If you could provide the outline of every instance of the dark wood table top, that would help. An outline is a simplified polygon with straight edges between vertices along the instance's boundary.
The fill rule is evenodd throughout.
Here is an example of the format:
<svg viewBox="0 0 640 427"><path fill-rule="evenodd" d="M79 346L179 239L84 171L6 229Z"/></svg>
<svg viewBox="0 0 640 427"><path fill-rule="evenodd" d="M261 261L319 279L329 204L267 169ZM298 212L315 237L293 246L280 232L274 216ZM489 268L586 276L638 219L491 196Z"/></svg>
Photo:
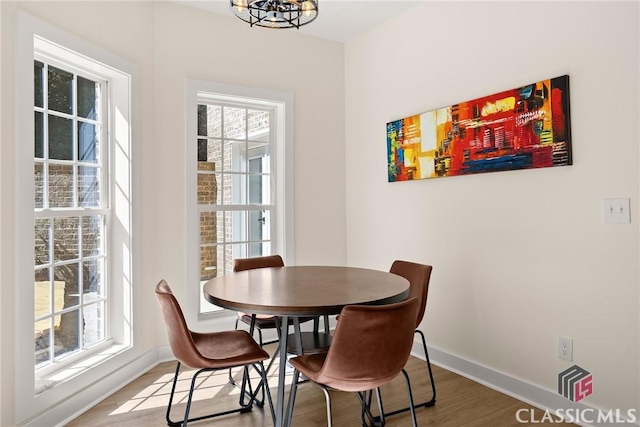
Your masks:
<svg viewBox="0 0 640 427"><path fill-rule="evenodd" d="M247 270L211 279L203 286L204 297L211 303L227 309L254 313L287 316L301 316L331 314L338 314L344 306L354 304L387 304L401 301L407 298L409 291L409 282L403 277L387 272L361 268L325 266L290 266Z"/></svg>

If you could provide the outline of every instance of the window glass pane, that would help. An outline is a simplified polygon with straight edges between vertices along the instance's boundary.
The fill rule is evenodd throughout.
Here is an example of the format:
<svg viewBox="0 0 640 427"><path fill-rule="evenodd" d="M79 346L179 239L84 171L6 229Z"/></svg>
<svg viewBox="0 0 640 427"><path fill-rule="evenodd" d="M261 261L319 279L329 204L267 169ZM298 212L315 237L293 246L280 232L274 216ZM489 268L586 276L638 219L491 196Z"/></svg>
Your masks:
<svg viewBox="0 0 640 427"><path fill-rule="evenodd" d="M48 273L49 269L36 270L35 277L35 309L34 314L36 318L50 314L52 314L51 307L52 299L51 290L51 284L48 277ZM48 324L45 321L44 326L48 328Z"/></svg>
<svg viewBox="0 0 640 427"><path fill-rule="evenodd" d="M223 112L224 117L223 132L223 138L246 139L246 109L229 107L224 107Z"/></svg>
<svg viewBox="0 0 640 427"><path fill-rule="evenodd" d="M43 164L38 162L34 164L34 196L35 208L43 208L43 201L44 195L43 191L44 179Z"/></svg>
<svg viewBox="0 0 640 427"><path fill-rule="evenodd" d="M268 111L252 110L248 110L247 114L248 118L248 138L254 140L263 138L268 137L270 125L270 117Z"/></svg>
<svg viewBox="0 0 640 427"><path fill-rule="evenodd" d="M229 142L227 141L224 145L224 171L241 172L247 172L247 145L245 141L238 142L240 141Z"/></svg>
<svg viewBox="0 0 640 427"><path fill-rule="evenodd" d="M200 216L200 239L201 245L206 245L215 244L218 240L218 229L217 216L218 212L202 212Z"/></svg>
<svg viewBox="0 0 640 427"><path fill-rule="evenodd" d="M270 147L269 143L259 142L253 142L253 141L249 143L249 159L250 164L249 169L250 172L259 173L257 172L266 173L270 173ZM255 163L255 165L251 164Z"/></svg>
<svg viewBox="0 0 640 427"><path fill-rule="evenodd" d="M224 212L222 211L211 212L215 215L216 227L217 232L216 233L217 242L221 244L225 242L225 236L224 229L225 231L224 218Z"/></svg>
<svg viewBox="0 0 640 427"><path fill-rule="evenodd" d="M78 253L79 239L78 233L79 217L69 217L65 218L54 218L54 261L77 259L79 255ZM75 275L77 278L77 265ZM57 271L56 269L56 274L62 274Z"/></svg>
<svg viewBox="0 0 640 427"><path fill-rule="evenodd" d="M201 264L201 270L200 274L203 281L208 280L218 275L217 256L217 246L206 245L202 245L200 248Z"/></svg>
<svg viewBox="0 0 640 427"><path fill-rule="evenodd" d="M78 181L77 179L78 186L78 206L85 207L97 207L101 205L100 197L99 170L97 167L85 166L78 166Z"/></svg>
<svg viewBox="0 0 640 427"><path fill-rule="evenodd" d="M270 247L270 243L268 242L261 242L259 243L249 243L249 257L254 257L267 255L271 253Z"/></svg>
<svg viewBox="0 0 640 427"><path fill-rule="evenodd" d="M223 204L247 204L247 188L246 184L247 180L247 175L241 174L225 174L223 177L224 186L223 191Z"/></svg>
<svg viewBox="0 0 640 427"><path fill-rule="evenodd" d="M221 137L222 110L221 106L217 106L198 104L198 136Z"/></svg>
<svg viewBox="0 0 640 427"><path fill-rule="evenodd" d="M225 261L226 255L225 257L226 250L225 252L226 245L219 245L216 252L217 258L217 263L216 261L217 269L217 275L220 276L231 273L232 271L231 259L231 254L229 254L227 263L225 265Z"/></svg>
<svg viewBox="0 0 640 427"><path fill-rule="evenodd" d="M105 305L104 301L100 301L83 308L83 319L84 331L83 338L85 346L90 346L100 342L105 339ZM86 300L94 299L94 294L89 294L85 296Z"/></svg>
<svg viewBox="0 0 640 427"><path fill-rule="evenodd" d="M254 257L263 256L262 245L261 243L249 243L249 257Z"/></svg>
<svg viewBox="0 0 640 427"><path fill-rule="evenodd" d="M218 255L219 265L221 265L222 259L226 260L225 261L225 269L224 274L229 274L233 273L233 260L237 258L244 258L248 257L248 248L246 243L238 243L232 244L225 245L218 250Z"/></svg>
<svg viewBox="0 0 640 427"><path fill-rule="evenodd" d="M34 123L34 140L35 144L34 149L34 157L39 158L44 158L44 117L43 113L39 112L35 112Z"/></svg>
<svg viewBox="0 0 640 427"><path fill-rule="evenodd" d="M82 255L85 257L100 255L102 253L101 238L103 220L102 216L95 215L95 216L82 217Z"/></svg>
<svg viewBox="0 0 640 427"><path fill-rule="evenodd" d="M77 79L77 91L78 103L77 116L95 120L99 119L99 107L98 96L100 89L100 84L85 78L78 76Z"/></svg>
<svg viewBox="0 0 640 427"><path fill-rule="evenodd" d="M220 138L221 134L221 114L222 110L220 106L210 106L200 104L198 107L198 116L197 135L203 137L209 137L207 138L199 138L198 141L198 162L208 162L212 163L216 162L215 153L211 153L210 140L209 138L214 137ZM218 145L221 143L218 139ZM220 156L218 152L218 161ZM218 151L220 150L218 146Z"/></svg>
<svg viewBox="0 0 640 427"><path fill-rule="evenodd" d="M43 88L44 81L43 76L44 64L38 61L34 61L34 105L38 107L44 107L44 86Z"/></svg>
<svg viewBox="0 0 640 427"><path fill-rule="evenodd" d="M197 194L198 192L198 204L218 204L219 197L218 192L218 186L217 182L219 178L219 174L207 173L198 173L197 177L198 181ZM208 169L205 165L212 165L209 163L199 163L199 170L202 171Z"/></svg>
<svg viewBox="0 0 640 427"><path fill-rule="evenodd" d="M203 212L200 216L200 250L201 280L206 280L217 276L217 247L215 244L218 240L218 233L217 212Z"/></svg>
<svg viewBox="0 0 640 427"><path fill-rule="evenodd" d="M48 68L48 108L52 110L58 111L63 113L72 114L72 104L73 78L73 74L69 72L50 66Z"/></svg>
<svg viewBox="0 0 640 427"><path fill-rule="evenodd" d="M255 211L249 211L249 240L254 242L258 241L267 240L270 238L270 215L269 211L253 210Z"/></svg>
<svg viewBox="0 0 640 427"><path fill-rule="evenodd" d="M99 141L98 126L88 123L79 122L78 125L78 161L97 163L98 157Z"/></svg>
<svg viewBox="0 0 640 427"><path fill-rule="evenodd" d="M102 277L101 262L98 260L90 260L82 263L83 279L83 303L86 304L104 296L102 286Z"/></svg>
<svg viewBox="0 0 640 427"><path fill-rule="evenodd" d="M56 286L62 286L63 293L60 295L56 292L55 296L54 303L58 304L62 302L62 310L79 304L79 290L78 283L79 279L78 270L78 263L73 263L71 264L61 265L54 267L54 279L56 283ZM60 301L60 296L62 296L62 301Z"/></svg>
<svg viewBox="0 0 640 427"><path fill-rule="evenodd" d="M57 357L65 355L65 354L79 349L80 343L79 325L80 313L79 309L76 309L69 312L63 313L61 315L55 316L54 321L58 326L55 332L55 339L54 356Z"/></svg>
<svg viewBox="0 0 640 427"><path fill-rule="evenodd" d="M229 175L218 173L214 175L216 178L216 182L218 183L217 188L216 201L215 205L221 205L223 202L223 200L229 192L229 185L228 181ZM225 182L227 183L226 188L225 187Z"/></svg>
<svg viewBox="0 0 640 427"><path fill-rule="evenodd" d="M249 203L254 204L270 204L270 179L269 175L248 175L249 183Z"/></svg>
<svg viewBox="0 0 640 427"><path fill-rule="evenodd" d="M207 142L208 142L206 138L199 138L197 144L197 158L198 162L207 162Z"/></svg>
<svg viewBox="0 0 640 427"><path fill-rule="evenodd" d="M41 364L50 360L50 345L51 317L35 322L34 326L35 340L35 356L34 361L36 365Z"/></svg>
<svg viewBox="0 0 640 427"><path fill-rule="evenodd" d="M35 265L37 266L50 263L50 243L51 221L47 218L36 218L34 226L35 242ZM44 279L48 281L48 276Z"/></svg>
<svg viewBox="0 0 640 427"><path fill-rule="evenodd" d="M204 160L199 159L198 158L199 162L205 162L209 165L207 170L218 171L222 171L223 167L222 152L222 140L218 139L208 139L206 140L202 140L207 145L203 145L206 150L206 154ZM200 144L201 140L198 140ZM200 145L199 146L200 151Z"/></svg>
<svg viewBox="0 0 640 427"><path fill-rule="evenodd" d="M48 146L49 152L48 159L69 160L73 160L73 122L72 120L50 115L48 118L48 130L49 142Z"/></svg>
<svg viewBox="0 0 640 427"><path fill-rule="evenodd" d="M53 208L60 207L74 207L73 181L73 166L67 165L53 164L49 163L48 169L49 195L49 207Z"/></svg>
<svg viewBox="0 0 640 427"><path fill-rule="evenodd" d="M232 211L226 212L225 219L226 221L224 233L225 233L225 242L239 242L248 240L247 231L248 211Z"/></svg>

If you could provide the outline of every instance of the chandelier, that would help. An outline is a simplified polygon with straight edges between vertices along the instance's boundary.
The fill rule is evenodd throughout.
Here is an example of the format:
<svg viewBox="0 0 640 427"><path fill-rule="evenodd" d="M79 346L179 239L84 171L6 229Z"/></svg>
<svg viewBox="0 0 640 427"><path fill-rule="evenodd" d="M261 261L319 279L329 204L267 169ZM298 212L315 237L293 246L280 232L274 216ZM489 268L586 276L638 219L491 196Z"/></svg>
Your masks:
<svg viewBox="0 0 640 427"><path fill-rule="evenodd" d="M318 14L318 0L230 0L230 8L238 18L248 23L252 26L257 26L271 28L289 28L293 27L298 28L315 20Z"/></svg>

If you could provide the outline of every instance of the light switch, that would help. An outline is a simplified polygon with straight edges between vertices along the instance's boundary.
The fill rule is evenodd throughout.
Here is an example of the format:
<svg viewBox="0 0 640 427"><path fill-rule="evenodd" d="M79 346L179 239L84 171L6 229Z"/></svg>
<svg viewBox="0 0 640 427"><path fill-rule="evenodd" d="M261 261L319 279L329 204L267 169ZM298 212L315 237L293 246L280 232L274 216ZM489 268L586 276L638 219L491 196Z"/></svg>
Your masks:
<svg viewBox="0 0 640 427"><path fill-rule="evenodd" d="M630 223L630 198L605 198L602 200L603 218L603 222L608 223Z"/></svg>

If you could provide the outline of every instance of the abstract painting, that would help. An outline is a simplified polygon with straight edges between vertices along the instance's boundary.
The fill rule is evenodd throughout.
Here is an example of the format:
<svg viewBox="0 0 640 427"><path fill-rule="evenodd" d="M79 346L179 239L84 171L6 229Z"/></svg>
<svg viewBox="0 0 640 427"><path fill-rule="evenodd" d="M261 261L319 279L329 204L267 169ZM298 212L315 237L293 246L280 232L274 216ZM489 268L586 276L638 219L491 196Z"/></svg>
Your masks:
<svg viewBox="0 0 640 427"><path fill-rule="evenodd" d="M569 104L569 77L565 75L531 84L387 123L388 181L392 182L510 170L572 165Z"/></svg>

